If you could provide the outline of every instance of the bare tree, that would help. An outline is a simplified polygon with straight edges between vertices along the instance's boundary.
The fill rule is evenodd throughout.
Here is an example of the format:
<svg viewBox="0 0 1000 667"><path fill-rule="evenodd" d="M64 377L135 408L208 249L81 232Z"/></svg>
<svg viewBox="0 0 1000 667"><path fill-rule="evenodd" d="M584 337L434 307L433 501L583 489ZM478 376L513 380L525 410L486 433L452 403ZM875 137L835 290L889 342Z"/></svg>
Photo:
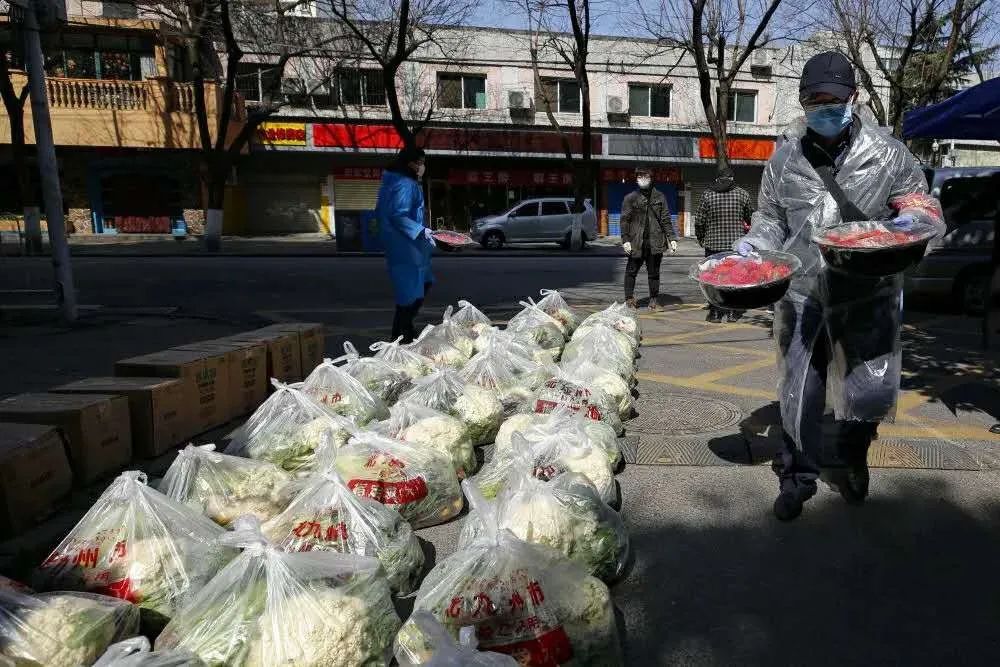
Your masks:
<svg viewBox="0 0 1000 667"><path fill-rule="evenodd" d="M776 42L795 37L806 27L796 0L660 0L658 10L648 10L643 2L638 2L638 12L643 29L662 48L681 48L693 58L699 81L699 95L706 119L716 144L716 161L720 168L728 166L728 137L729 105L737 78L754 52Z"/></svg>
<svg viewBox="0 0 1000 667"><path fill-rule="evenodd" d="M403 66L421 52L432 52L436 57L453 58L466 46L453 28L466 22L478 4L475 0L326 0L331 15L360 46L360 57L379 66L382 71L384 91L393 126L406 147L418 146L418 137L430 121L434 113L433 99L436 82L425 82L418 72L404 71Z"/></svg>
<svg viewBox="0 0 1000 667"><path fill-rule="evenodd" d="M28 98L28 87L26 83L18 92L12 79L9 58L11 54L0 51L0 92L7 116L11 137L12 160L15 173L16 185L24 216L26 248L29 255L42 252L39 204L27 159L24 112L25 103Z"/></svg>

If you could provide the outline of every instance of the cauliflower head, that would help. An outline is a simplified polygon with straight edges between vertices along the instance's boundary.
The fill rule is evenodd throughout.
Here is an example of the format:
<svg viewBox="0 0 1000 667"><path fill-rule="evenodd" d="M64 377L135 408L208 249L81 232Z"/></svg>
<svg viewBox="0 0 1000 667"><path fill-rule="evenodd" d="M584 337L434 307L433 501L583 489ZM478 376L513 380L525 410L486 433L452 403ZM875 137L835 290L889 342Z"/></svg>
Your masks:
<svg viewBox="0 0 1000 667"><path fill-rule="evenodd" d="M584 447L567 452L563 452L558 459L557 466L569 471L581 474L591 481L597 489L602 499L607 503L613 503L616 498L616 489L613 471L605 453L597 448L589 447Z"/></svg>
<svg viewBox="0 0 1000 667"><path fill-rule="evenodd" d="M466 425L469 438L475 446L492 443L503 420L503 406L495 393L474 385L466 385L462 393L456 401L451 413Z"/></svg>
<svg viewBox="0 0 1000 667"><path fill-rule="evenodd" d="M285 488L290 479L283 471L270 465L257 465L230 471L230 474L208 476L203 466L195 480L195 496L201 503L207 516L224 527L228 527L241 514L252 514L263 522L281 512L287 504L289 499Z"/></svg>
<svg viewBox="0 0 1000 667"><path fill-rule="evenodd" d="M455 466L457 476L460 480L474 473L478 465L473 441L462 421L447 415L442 415L421 419L404 430L399 439L407 442L424 444L448 455Z"/></svg>

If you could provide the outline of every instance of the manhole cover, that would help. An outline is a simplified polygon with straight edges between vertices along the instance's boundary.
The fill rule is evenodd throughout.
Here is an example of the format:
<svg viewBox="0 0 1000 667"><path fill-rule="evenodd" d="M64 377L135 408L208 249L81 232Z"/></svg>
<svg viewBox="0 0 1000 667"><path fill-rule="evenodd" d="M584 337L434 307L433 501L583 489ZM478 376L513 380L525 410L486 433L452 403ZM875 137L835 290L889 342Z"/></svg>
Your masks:
<svg viewBox="0 0 1000 667"><path fill-rule="evenodd" d="M627 423L627 430L648 435L689 435L718 432L733 426L741 420L742 413L739 407L728 402L704 396L669 393L658 393L642 397L637 406L639 413L637 417Z"/></svg>

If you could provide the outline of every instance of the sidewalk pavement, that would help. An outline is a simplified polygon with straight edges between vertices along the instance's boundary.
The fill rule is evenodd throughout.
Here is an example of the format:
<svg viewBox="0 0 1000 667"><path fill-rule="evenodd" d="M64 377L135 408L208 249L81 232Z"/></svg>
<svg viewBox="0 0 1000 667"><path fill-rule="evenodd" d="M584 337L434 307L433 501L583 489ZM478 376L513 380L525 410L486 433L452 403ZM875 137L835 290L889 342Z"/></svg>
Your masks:
<svg viewBox="0 0 1000 667"><path fill-rule="evenodd" d="M336 240L325 234L300 234L277 236L223 236L220 252L212 253L207 251L200 237L193 236L177 239L163 235L135 234L114 235L74 235L70 237L71 255L83 257L154 257L167 256L190 257L232 256L255 257L316 256L365 256L380 257L381 253L338 249ZM553 243L531 243L508 245L499 250L490 250L476 246L453 252L438 252L443 256L466 257L518 257L554 255L564 257L622 256L620 237L604 237L589 243L582 251L570 252ZM0 256L19 256L22 251L15 234L0 234ZM682 239L676 256L699 256L703 253L694 239Z"/></svg>

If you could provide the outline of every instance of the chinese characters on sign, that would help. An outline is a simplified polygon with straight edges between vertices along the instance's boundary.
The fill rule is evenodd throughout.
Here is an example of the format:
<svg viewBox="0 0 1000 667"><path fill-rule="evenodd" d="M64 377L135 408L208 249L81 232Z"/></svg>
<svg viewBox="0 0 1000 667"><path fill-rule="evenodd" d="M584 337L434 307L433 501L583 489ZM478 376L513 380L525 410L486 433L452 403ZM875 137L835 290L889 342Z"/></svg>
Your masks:
<svg viewBox="0 0 1000 667"><path fill-rule="evenodd" d="M619 167L617 168L606 168L601 170L601 180L606 183L611 182L627 182L634 181L635 177L635 167ZM672 183L677 184L681 182L681 174L679 168L664 167L666 168L653 168L651 171L651 177L654 183Z"/></svg>
<svg viewBox="0 0 1000 667"><path fill-rule="evenodd" d="M306 146L306 128L305 124L288 124L264 123L258 127L256 136L258 143L267 145L294 146Z"/></svg>
<svg viewBox="0 0 1000 667"><path fill-rule="evenodd" d="M482 169L474 168L472 169L450 169L448 176L448 183L454 185L494 185L527 186L534 185L557 186L571 186L574 178L570 172L562 171Z"/></svg>
<svg viewBox="0 0 1000 667"><path fill-rule="evenodd" d="M348 180L381 180L384 170L380 167L338 167L333 170L333 177Z"/></svg>

